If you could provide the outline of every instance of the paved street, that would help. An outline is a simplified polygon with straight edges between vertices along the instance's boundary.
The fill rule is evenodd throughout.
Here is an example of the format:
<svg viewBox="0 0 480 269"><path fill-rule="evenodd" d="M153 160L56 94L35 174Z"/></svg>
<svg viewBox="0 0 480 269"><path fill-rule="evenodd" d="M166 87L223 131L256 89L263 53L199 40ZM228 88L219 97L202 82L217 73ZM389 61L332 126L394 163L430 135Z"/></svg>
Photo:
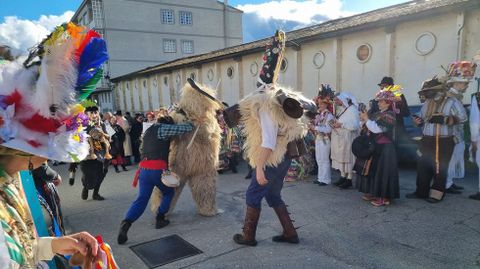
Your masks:
<svg viewBox="0 0 480 269"><path fill-rule="evenodd" d="M130 250L129 246L174 234L177 234L201 250L202 254L165 265L161 268L451 268L480 268L480 202L468 199L468 195L474 192L478 183L476 175L470 175L459 184L467 187L463 195L448 195L441 204L430 204L421 200L408 200L402 197L414 189L415 181L415 170L405 170L401 172L401 198L389 207L376 208L361 200L361 194L355 190L340 190L331 186L319 187L309 181L286 183L283 192L284 199L288 205L297 226L301 242L297 245L273 243L270 238L281 231L281 227L273 211L265 205L261 214L257 237L258 247L247 247L236 245L232 240L233 234L241 231L245 208L244 197L249 181L243 179L246 169L242 164L239 175L228 173L220 176L217 191L218 204L226 213L210 218L198 216L187 187L183 193L171 218L171 225L161 230L154 229L154 219L149 209L131 228L127 245L117 246L116 237L119 225L128 207L136 195L136 190L131 187L131 180L134 174L134 167L129 167L130 171L117 174L111 169L102 187L101 193L108 199L100 202L91 200L85 201L80 199L81 185L79 173L74 187L68 185L66 165L56 166L61 173L65 183L60 188L63 210L69 232L86 230L94 234L101 234L111 245L120 268L149 268Z"/></svg>

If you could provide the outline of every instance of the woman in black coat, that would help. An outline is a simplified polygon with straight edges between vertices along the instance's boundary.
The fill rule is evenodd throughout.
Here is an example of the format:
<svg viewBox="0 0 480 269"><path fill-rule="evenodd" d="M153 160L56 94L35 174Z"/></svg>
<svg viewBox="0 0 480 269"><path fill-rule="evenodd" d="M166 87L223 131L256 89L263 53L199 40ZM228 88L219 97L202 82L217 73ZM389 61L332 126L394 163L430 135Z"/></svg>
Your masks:
<svg viewBox="0 0 480 269"><path fill-rule="evenodd" d="M125 133L121 126L117 124L117 120L115 117L111 117L110 121L110 125L113 129L115 132L115 134L111 136L111 146L110 153L113 157L112 159L112 163L114 167L116 172L119 173L118 165L120 165L124 171L127 171L125 164L126 164L125 159L123 144L125 140Z"/></svg>

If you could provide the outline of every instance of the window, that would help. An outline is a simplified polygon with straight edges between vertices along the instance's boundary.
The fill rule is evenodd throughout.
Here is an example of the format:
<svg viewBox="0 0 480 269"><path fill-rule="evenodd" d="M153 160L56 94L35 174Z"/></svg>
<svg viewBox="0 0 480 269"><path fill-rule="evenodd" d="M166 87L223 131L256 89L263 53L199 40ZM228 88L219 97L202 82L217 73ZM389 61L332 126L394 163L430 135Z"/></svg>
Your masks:
<svg viewBox="0 0 480 269"><path fill-rule="evenodd" d="M356 56L360 63L364 63L368 61L370 59L371 55L372 48L371 47L369 44L361 44L357 49Z"/></svg>
<svg viewBox="0 0 480 269"><path fill-rule="evenodd" d="M435 35L430 32L425 32L418 36L415 42L415 50L417 54L423 56L428 54L434 50L436 43L436 39Z"/></svg>
<svg viewBox="0 0 480 269"><path fill-rule="evenodd" d="M192 12L182 11L180 11L179 14L180 20L180 24L183 25L192 25L193 21L192 20Z"/></svg>
<svg viewBox="0 0 480 269"><path fill-rule="evenodd" d="M233 66L232 68L231 66L227 68L227 76L231 79L233 78L234 72Z"/></svg>
<svg viewBox="0 0 480 269"><path fill-rule="evenodd" d="M163 41L163 49L164 53L176 53L176 40L166 39L164 40Z"/></svg>
<svg viewBox="0 0 480 269"><path fill-rule="evenodd" d="M174 18L174 11L172 10L166 9L162 9L161 12L162 20L162 24L174 24L175 19Z"/></svg>
<svg viewBox="0 0 480 269"><path fill-rule="evenodd" d="M250 72L252 76L256 76L258 73L258 64L255 62L253 62L250 66Z"/></svg>
<svg viewBox="0 0 480 269"><path fill-rule="evenodd" d="M82 17L82 20L85 26L86 25L90 22L89 21L88 14L89 13L85 12Z"/></svg>
<svg viewBox="0 0 480 269"><path fill-rule="evenodd" d="M281 72L285 72L286 71L288 66L288 62L287 59L283 58L281 63L280 70Z"/></svg>
<svg viewBox="0 0 480 269"><path fill-rule="evenodd" d="M313 58L313 63L315 67L315 68L319 69L323 67L325 63L325 55L323 51L320 51L316 53Z"/></svg>
<svg viewBox="0 0 480 269"><path fill-rule="evenodd" d="M212 69L210 68L207 73L207 77L209 81L213 81L214 77L214 73Z"/></svg>
<svg viewBox="0 0 480 269"><path fill-rule="evenodd" d="M193 54L194 52L193 41L182 41L182 49L183 53L188 54Z"/></svg>

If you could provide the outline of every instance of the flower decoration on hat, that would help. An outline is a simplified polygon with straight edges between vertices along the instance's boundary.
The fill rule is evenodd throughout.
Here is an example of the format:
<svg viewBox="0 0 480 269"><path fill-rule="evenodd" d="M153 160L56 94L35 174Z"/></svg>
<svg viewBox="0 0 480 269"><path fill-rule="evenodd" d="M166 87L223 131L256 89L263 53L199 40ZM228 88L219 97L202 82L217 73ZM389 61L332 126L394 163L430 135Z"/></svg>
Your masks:
<svg viewBox="0 0 480 269"><path fill-rule="evenodd" d="M286 37L284 31L277 31L271 41L267 44L263 58L264 63L260 71L259 77L257 81L257 87L260 88L266 85L271 84L276 82L281 65L284 55Z"/></svg>
<svg viewBox="0 0 480 269"><path fill-rule="evenodd" d="M101 66L108 58L105 42L97 32L71 23L67 23L55 28L54 32L46 38L32 50L23 65L17 62L6 62L0 66L0 117L4 120L0 128L1 145L10 148L54 160L72 162L82 160L88 153L88 144L85 139L86 135L84 131L87 121L84 108L79 102L87 98L95 89L96 85L103 73Z"/></svg>
<svg viewBox="0 0 480 269"><path fill-rule="evenodd" d="M450 64L447 73L448 79L447 83L460 82L464 82L468 83L469 82L473 79L476 69L477 65L475 63L468 61L461 61L459 62L454 62Z"/></svg>
<svg viewBox="0 0 480 269"><path fill-rule="evenodd" d="M379 101L380 100L384 100L388 103L392 103L396 101L396 98L393 92L388 90L380 90L376 95L375 100Z"/></svg>

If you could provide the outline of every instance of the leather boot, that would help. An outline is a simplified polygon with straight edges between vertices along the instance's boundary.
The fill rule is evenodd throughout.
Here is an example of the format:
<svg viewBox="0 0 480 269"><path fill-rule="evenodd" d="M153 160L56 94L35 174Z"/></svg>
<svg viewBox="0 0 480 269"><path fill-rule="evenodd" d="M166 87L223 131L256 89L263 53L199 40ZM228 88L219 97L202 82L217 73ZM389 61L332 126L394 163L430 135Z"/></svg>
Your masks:
<svg viewBox="0 0 480 269"><path fill-rule="evenodd" d="M123 244L128 240L127 233L132 224L131 222L127 220L123 220L121 223L120 229L119 232L117 239L118 244Z"/></svg>
<svg viewBox="0 0 480 269"><path fill-rule="evenodd" d="M347 189L353 186L352 181L351 179L346 179L346 181L342 184L338 186L339 188L343 189Z"/></svg>
<svg viewBox="0 0 480 269"><path fill-rule="evenodd" d="M274 207L275 213L276 213L283 228L283 233L280 235L272 237L272 241L277 242L285 242L294 244L298 244L299 243L299 239L295 228L287 210L287 209L286 205L282 205L280 206Z"/></svg>
<svg viewBox="0 0 480 269"><path fill-rule="evenodd" d="M347 179L344 177L340 177L340 179L334 183L332 183L336 186L339 186L343 184L344 184Z"/></svg>
<svg viewBox="0 0 480 269"><path fill-rule="evenodd" d="M165 219L165 215L163 214L158 213L156 217L156 222L155 227L156 229L160 229L168 225L170 222L169 220Z"/></svg>
<svg viewBox="0 0 480 269"><path fill-rule="evenodd" d="M251 207L247 206L246 214L243 229L243 234L235 234L233 238L234 241L238 244L251 246L255 246L257 245L257 241L255 239L256 231L259 218L260 214L260 209L258 209Z"/></svg>

